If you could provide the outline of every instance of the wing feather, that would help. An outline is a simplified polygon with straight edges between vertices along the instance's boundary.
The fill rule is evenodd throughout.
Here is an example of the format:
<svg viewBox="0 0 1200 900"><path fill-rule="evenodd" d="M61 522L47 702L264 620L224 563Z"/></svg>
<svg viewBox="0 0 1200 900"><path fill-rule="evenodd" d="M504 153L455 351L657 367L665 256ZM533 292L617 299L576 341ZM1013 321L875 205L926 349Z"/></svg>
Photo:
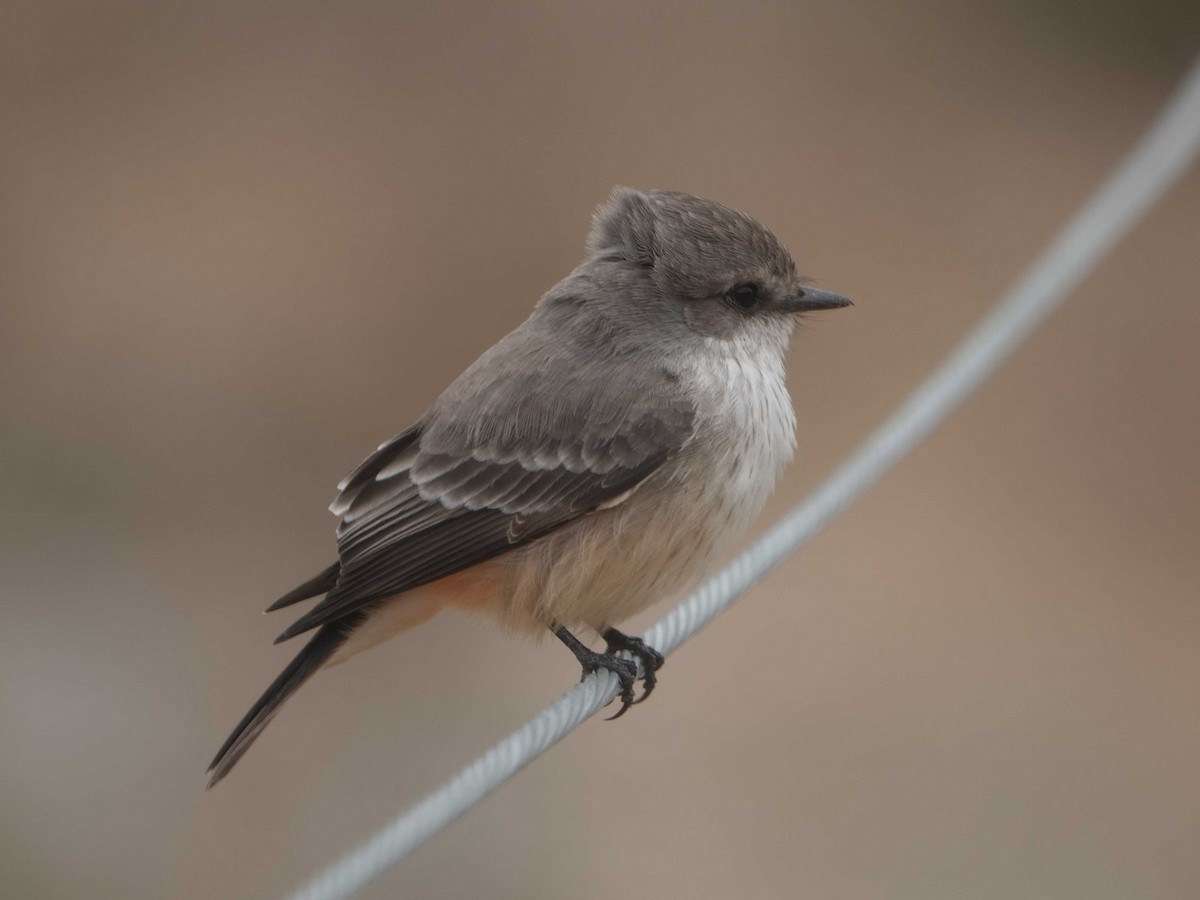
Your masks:
<svg viewBox="0 0 1200 900"><path fill-rule="evenodd" d="M615 357L607 363L611 371L581 373L576 352L553 342L531 343L519 330L492 349L452 385L418 423L382 445L343 481L331 509L341 517L338 531L340 574L324 599L279 636L283 640L338 619L400 593L473 566L547 534L578 517L619 503L684 447L691 438L696 411L675 377L658 367L635 367Z"/></svg>

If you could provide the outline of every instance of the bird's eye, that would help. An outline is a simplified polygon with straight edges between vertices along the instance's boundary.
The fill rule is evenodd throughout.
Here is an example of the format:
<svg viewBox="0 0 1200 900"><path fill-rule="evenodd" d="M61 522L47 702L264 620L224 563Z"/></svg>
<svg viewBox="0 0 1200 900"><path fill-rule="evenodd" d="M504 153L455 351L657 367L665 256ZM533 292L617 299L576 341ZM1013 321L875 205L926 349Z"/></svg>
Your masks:
<svg viewBox="0 0 1200 900"><path fill-rule="evenodd" d="M760 300L760 290L757 284L751 283L736 285L727 295L731 303L741 309L747 311L753 309Z"/></svg>

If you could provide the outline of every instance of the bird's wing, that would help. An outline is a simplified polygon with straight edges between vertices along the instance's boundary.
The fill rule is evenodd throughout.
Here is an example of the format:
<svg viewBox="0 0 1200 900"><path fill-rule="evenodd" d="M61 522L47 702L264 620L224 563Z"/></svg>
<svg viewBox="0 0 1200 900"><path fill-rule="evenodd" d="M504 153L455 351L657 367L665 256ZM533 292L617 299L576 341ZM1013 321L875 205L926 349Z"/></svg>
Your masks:
<svg viewBox="0 0 1200 900"><path fill-rule="evenodd" d="M544 344L523 350L501 342L454 383L419 423L383 445L342 482L331 510L341 517L338 533L340 575L325 599L280 635L281 640L336 620L353 611L491 559L593 511L617 505L688 442L694 429L695 409L673 375L660 368L607 356L604 363L581 366L571 349Z"/></svg>

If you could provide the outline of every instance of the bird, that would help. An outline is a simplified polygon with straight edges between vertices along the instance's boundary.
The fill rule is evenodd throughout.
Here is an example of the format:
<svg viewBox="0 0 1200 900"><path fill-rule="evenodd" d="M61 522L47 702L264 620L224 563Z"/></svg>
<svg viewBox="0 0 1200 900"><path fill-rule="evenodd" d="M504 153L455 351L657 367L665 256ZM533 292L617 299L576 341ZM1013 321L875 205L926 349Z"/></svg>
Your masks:
<svg viewBox="0 0 1200 900"><path fill-rule="evenodd" d="M619 716L654 690L663 655L615 626L656 601L697 583L717 555L760 511L795 450L795 416L785 380L785 355L797 317L852 305L848 298L809 286L783 244L754 218L719 203L680 192L617 187L594 214L583 263L541 297L528 319L482 354L409 427L381 445L342 481L330 509L337 518L337 560L269 606L268 612L323 596L275 640L313 635L237 725L209 765L209 788L225 777L293 693L316 673L453 608L489 617L514 633L555 636L575 655L584 676L605 668L619 676ZM592 650L579 636L583 628L604 640L605 651ZM640 661L643 693L633 699Z"/></svg>

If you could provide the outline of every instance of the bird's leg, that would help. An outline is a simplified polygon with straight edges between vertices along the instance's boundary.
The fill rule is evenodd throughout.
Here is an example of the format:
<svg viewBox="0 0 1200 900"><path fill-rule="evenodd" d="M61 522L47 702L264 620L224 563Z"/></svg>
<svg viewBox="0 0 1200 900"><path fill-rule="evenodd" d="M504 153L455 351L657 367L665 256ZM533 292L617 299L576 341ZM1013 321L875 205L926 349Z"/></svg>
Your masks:
<svg viewBox="0 0 1200 900"><path fill-rule="evenodd" d="M633 702L639 703L646 699L655 688L657 681L656 671L663 666L665 660L664 656L640 638L627 635L617 629L609 627L602 634L609 654L615 654L621 651L627 651L641 662L644 671L642 696Z"/></svg>
<svg viewBox="0 0 1200 900"><path fill-rule="evenodd" d="M572 651L582 666L583 672L581 680L589 674L598 670L603 669L614 672L618 677L620 685L619 696L622 702L621 708L611 719L619 718L634 702L633 685L637 674L636 665L630 660L624 659L608 653L599 653L588 648L564 627L554 628L554 634Z"/></svg>

